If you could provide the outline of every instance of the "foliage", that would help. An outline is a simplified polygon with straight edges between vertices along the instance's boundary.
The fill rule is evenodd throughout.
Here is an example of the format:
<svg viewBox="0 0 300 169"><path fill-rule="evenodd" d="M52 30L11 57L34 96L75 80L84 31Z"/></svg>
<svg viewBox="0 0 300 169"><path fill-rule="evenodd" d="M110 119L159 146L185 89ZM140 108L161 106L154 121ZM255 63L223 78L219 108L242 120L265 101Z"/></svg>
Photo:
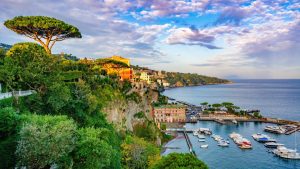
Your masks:
<svg viewBox="0 0 300 169"><path fill-rule="evenodd" d="M20 119L19 115L16 112L12 107L8 107L0 109L0 138L6 137L16 133L18 125L19 125Z"/></svg>
<svg viewBox="0 0 300 169"><path fill-rule="evenodd" d="M128 169L146 169L153 165L156 161L160 159L160 154L159 156L160 151L158 148L153 145L153 144L149 143L143 139L137 137L131 136L128 135L125 140L122 144L121 146L122 150L122 164L123 168Z"/></svg>
<svg viewBox="0 0 300 169"><path fill-rule="evenodd" d="M151 169L196 169L194 168L201 169L208 169L207 165L201 161L191 154L186 154L172 153L164 157L154 165Z"/></svg>
<svg viewBox="0 0 300 169"><path fill-rule="evenodd" d="M208 105L208 102L204 102L200 103L202 106L204 106Z"/></svg>
<svg viewBox="0 0 300 169"><path fill-rule="evenodd" d="M147 120L145 122L141 123L139 123L133 126L133 131L134 135L139 136L137 137L143 138L148 141L155 141L157 136L157 133L159 133L159 131L154 122Z"/></svg>
<svg viewBox="0 0 300 169"><path fill-rule="evenodd" d="M57 68L57 61L52 56L48 55L42 47L34 43L28 43L19 43L14 45L7 53L7 55L4 60L4 65L0 66L0 71L1 75L0 78L0 82L4 83L11 90L29 90L27 89L35 90L40 93L45 93L47 86L58 79L56 70Z"/></svg>
<svg viewBox="0 0 300 169"><path fill-rule="evenodd" d="M173 86L178 82L182 84L184 86L199 85L204 84L213 84L224 83L228 83L229 81L227 80L219 79L215 77L210 77L193 73L188 73L170 72L166 72L166 76L165 80L166 80L171 84L169 85Z"/></svg>
<svg viewBox="0 0 300 169"><path fill-rule="evenodd" d="M115 161L117 154L118 154L116 149L110 144L110 131L107 129L85 128L78 130L78 141L76 145L75 158L74 168L78 168L79 169L83 168L87 169L102 168L119 168L120 166L118 159L116 160Z"/></svg>
<svg viewBox="0 0 300 169"><path fill-rule="evenodd" d="M29 115L25 117L25 123L20 132L20 139L18 143L16 154L18 155L19 159L18 166L25 166L29 168L43 168L48 167L54 164L61 165L65 166L61 168L66 168L71 165L71 160L72 159L68 158L69 154L73 150L75 146L75 142L76 126L73 120L71 120L66 116L51 116Z"/></svg>
<svg viewBox="0 0 300 169"><path fill-rule="evenodd" d="M61 41L66 39L69 38L81 38L81 34L77 28L62 21L58 20L54 18L43 16L19 16L9 20L5 21L4 25L9 29L10 29L18 34L27 36L28 37L36 41L42 45L46 51L46 52L50 54L53 46L57 41Z"/></svg>
<svg viewBox="0 0 300 169"><path fill-rule="evenodd" d="M15 168L15 164L17 160L17 158L15 154L17 143L17 134L13 134L13 135L8 136L10 137L2 138L0 140L0 168L3 169L13 169Z"/></svg>
<svg viewBox="0 0 300 169"><path fill-rule="evenodd" d="M142 99L140 95L136 92L132 92L131 94L127 95L126 94L126 99L129 100L131 100L137 103L139 103L141 100Z"/></svg>
<svg viewBox="0 0 300 169"><path fill-rule="evenodd" d="M141 111L142 112L139 112L135 114L134 113L134 118L139 118L137 119L145 118L145 113Z"/></svg>

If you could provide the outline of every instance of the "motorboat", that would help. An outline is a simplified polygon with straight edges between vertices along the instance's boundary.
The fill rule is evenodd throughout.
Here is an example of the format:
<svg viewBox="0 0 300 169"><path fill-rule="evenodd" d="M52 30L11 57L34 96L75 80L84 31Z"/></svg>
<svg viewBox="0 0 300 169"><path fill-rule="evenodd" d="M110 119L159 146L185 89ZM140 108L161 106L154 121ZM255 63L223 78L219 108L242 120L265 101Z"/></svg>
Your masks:
<svg viewBox="0 0 300 169"><path fill-rule="evenodd" d="M265 143L268 142L276 142L276 140L271 138L267 135L259 133L255 134L252 135L252 136L254 139L255 140L259 142Z"/></svg>
<svg viewBox="0 0 300 169"><path fill-rule="evenodd" d="M203 139L198 139L198 142L205 142L207 140Z"/></svg>
<svg viewBox="0 0 300 169"><path fill-rule="evenodd" d="M287 147L282 146L278 146L274 151L273 149L273 153L278 156L282 158L291 159L297 159L299 160L300 158L300 154L298 153L296 149L295 150L286 148Z"/></svg>
<svg viewBox="0 0 300 169"><path fill-rule="evenodd" d="M201 148L208 148L208 144L203 144L205 145L200 145Z"/></svg>
<svg viewBox="0 0 300 169"><path fill-rule="evenodd" d="M222 140L218 142L218 146L224 147L228 147L229 145L230 144L226 141L224 140Z"/></svg>
<svg viewBox="0 0 300 169"><path fill-rule="evenodd" d="M273 142L267 142L269 143L265 143L264 146L268 148L277 148L279 146L284 146L284 144L277 143Z"/></svg>
<svg viewBox="0 0 300 169"><path fill-rule="evenodd" d="M278 134L284 134L286 131L283 127L279 126L266 126L264 129L264 131L273 133Z"/></svg>
<svg viewBox="0 0 300 169"><path fill-rule="evenodd" d="M240 134L234 132L230 134L229 137L233 139L234 142L242 149L247 149L252 148L252 145L250 141L240 135Z"/></svg>
<svg viewBox="0 0 300 169"><path fill-rule="evenodd" d="M200 139L205 139L205 136L201 134L199 134L198 137Z"/></svg>

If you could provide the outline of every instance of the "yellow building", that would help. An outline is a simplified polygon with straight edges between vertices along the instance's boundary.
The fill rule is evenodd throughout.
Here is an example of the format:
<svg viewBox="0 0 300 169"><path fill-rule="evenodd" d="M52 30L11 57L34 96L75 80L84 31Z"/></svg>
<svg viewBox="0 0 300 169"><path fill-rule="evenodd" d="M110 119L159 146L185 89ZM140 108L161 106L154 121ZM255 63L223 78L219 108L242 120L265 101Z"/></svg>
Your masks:
<svg viewBox="0 0 300 169"><path fill-rule="evenodd" d="M149 85L151 82L151 78L149 74L147 73L149 72L141 72L140 79L147 82Z"/></svg>
<svg viewBox="0 0 300 169"><path fill-rule="evenodd" d="M133 75L133 71L130 67L130 59L124 58L120 56L113 56L105 59L110 59L116 61L118 61L124 63L129 67L125 68L119 68L113 66L115 65L111 64L107 65L106 68L108 74L115 74L119 76L121 80L131 80Z"/></svg>

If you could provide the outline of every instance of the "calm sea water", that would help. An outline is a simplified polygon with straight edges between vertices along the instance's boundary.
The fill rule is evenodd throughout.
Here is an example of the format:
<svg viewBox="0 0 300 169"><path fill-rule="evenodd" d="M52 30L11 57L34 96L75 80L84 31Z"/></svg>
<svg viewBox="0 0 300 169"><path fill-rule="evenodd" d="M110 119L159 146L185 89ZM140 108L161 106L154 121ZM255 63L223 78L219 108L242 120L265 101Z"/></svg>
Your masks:
<svg viewBox="0 0 300 169"><path fill-rule="evenodd" d="M232 102L236 105L242 108L253 109L259 109L264 116L281 118L285 119L294 120L300 121L300 80L233 80L234 84L214 85L202 86L186 87L170 89L165 91L163 95L169 96L176 99L199 105L201 102L218 103L227 101Z"/></svg>
<svg viewBox="0 0 300 169"><path fill-rule="evenodd" d="M264 116L274 117L300 121L300 80L235 80L233 84L189 87L177 88L166 90L163 94L176 99L196 104L206 101L210 103L218 103L226 101L232 102L243 108L256 109L260 109ZM199 143L197 138L191 134L189 135L198 158L204 161L212 169L300 169L300 160L287 160L279 158L268 152L264 145L253 140L251 135L258 132L267 134L284 144L289 148L296 148L300 152L300 132L292 135L278 135L264 132L263 129L265 126L271 124L249 122L239 123L239 125L221 125L214 122L204 122L202 121L195 124L186 124L187 128L193 128L206 127L211 129L214 134L220 135L224 138L229 138L229 134L233 132L237 132L241 134L252 142L253 146L253 150L241 150L230 140L230 146L226 148L219 147L215 141L211 138L207 136L205 144L209 145L208 149L199 148L202 143ZM166 147L177 147L180 149L166 149L164 155L174 152L189 152L184 138L179 137L167 143Z"/></svg>
<svg viewBox="0 0 300 169"><path fill-rule="evenodd" d="M269 124L249 122L239 123L239 125L221 125L214 122L202 121L195 124L186 124L187 129L188 127L193 129L201 127L206 127L211 129L213 133L229 139L230 143L229 147L221 147L217 146L217 142L210 137L206 137L206 142L202 143L198 142L198 138L192 135L192 133L188 134L191 141L194 149L198 158L205 162L209 167L211 169L300 169L300 160L288 160L277 157L273 154L269 152L267 148L265 148L263 144L257 142L252 139L251 135L258 132L266 134L274 138L279 142L285 144L286 147L294 149L296 146L299 152L300 148L300 133L298 132L295 138L295 134L291 135L278 135L270 133L264 133L263 128L267 125L271 125ZM249 140L251 141L253 148L250 150L243 150L237 147L237 145L229 138L229 134L233 132L239 133ZM183 152L188 153L188 148L186 142L184 138L180 136L170 142L165 146L170 147L179 147L179 149L167 149L163 155L168 154L172 152ZM207 149L200 148L200 144L207 144L209 145Z"/></svg>

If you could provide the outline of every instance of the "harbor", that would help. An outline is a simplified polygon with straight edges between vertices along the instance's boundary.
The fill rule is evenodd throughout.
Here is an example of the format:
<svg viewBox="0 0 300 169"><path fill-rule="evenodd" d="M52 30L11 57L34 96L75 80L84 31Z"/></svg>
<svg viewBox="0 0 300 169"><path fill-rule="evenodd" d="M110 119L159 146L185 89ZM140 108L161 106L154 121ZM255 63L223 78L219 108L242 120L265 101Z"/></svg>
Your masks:
<svg viewBox="0 0 300 169"><path fill-rule="evenodd" d="M277 168L296 169L300 168L300 160L287 160L276 155L272 152L277 147L268 148L264 143L256 141L252 136L253 134L260 133L270 136L271 139L275 139L279 145L285 146L289 149L295 149L295 139L294 135L297 134L297 140L299 143L300 137L300 132L297 132L290 135L270 133L264 131L264 128L270 124L265 123L245 122L238 122L238 125L224 125L211 121L199 121L196 123L189 123L185 124L187 131L187 135L198 158L204 161L213 169L218 169L221 164L225 168L240 169L240 167L247 163L246 169L258 168L269 169ZM179 138L173 140L165 146L174 147L178 147L175 149L166 149L165 154L173 152L183 152L190 153L189 148L184 137L182 137L183 134L182 129L178 131ZM234 132L240 134L244 138L251 142L252 148L250 149L246 149L240 148L229 136ZM212 131L212 135L205 135L205 142L199 142L199 137L194 135L192 131L200 128L208 128ZM224 140L229 140L229 147L218 146L219 142L213 138L213 134L219 136ZM208 148L202 148L201 145L208 145ZM300 147L298 143L296 147L299 151Z"/></svg>

